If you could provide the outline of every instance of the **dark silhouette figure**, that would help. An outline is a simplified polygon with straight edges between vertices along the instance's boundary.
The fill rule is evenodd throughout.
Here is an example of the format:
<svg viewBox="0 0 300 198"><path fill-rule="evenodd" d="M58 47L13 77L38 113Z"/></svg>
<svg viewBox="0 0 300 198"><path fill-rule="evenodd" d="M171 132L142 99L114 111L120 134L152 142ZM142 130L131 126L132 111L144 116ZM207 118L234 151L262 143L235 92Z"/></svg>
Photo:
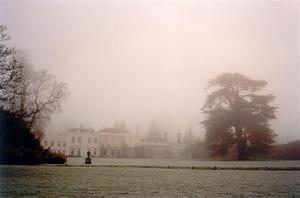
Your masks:
<svg viewBox="0 0 300 198"><path fill-rule="evenodd" d="M87 156L89 157L85 158L85 164L91 164L91 160L92 161L90 157L90 153L91 154L89 150L87 153Z"/></svg>

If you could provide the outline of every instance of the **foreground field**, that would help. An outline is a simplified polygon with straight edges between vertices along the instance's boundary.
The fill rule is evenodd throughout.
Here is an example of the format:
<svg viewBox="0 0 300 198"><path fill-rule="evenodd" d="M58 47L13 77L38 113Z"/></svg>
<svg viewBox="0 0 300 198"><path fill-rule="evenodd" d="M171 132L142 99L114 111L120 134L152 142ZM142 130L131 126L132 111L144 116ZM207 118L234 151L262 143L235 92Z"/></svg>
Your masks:
<svg viewBox="0 0 300 198"><path fill-rule="evenodd" d="M18 197L22 196L29 197L200 197L255 197L259 196L266 197L300 197L300 171L253 171L211 170L162 169L148 168L149 169L135 168L120 168L98 167L70 167L48 166L0 166L1 178L0 183L1 197Z"/></svg>
<svg viewBox="0 0 300 198"><path fill-rule="evenodd" d="M92 158L92 165L123 165L146 166L176 166L189 167L193 166L200 167L215 167L213 166L220 167L300 167L300 160L290 160L292 161L284 160L276 160L244 161L225 161L221 160L217 161L209 160L187 159L149 159L143 158L145 159L133 158ZM68 165L80 165L84 164L85 158L70 157L66 159Z"/></svg>

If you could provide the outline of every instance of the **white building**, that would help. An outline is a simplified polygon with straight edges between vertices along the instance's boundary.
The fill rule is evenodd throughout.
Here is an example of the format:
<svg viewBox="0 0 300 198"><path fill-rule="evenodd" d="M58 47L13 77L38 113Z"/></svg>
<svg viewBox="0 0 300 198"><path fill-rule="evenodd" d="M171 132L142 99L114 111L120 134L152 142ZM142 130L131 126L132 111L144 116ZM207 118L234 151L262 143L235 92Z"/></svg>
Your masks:
<svg viewBox="0 0 300 198"><path fill-rule="evenodd" d="M128 157L132 158L136 157L145 158L190 158L191 155L187 144L184 144L177 140L177 143L170 143L166 142L162 143L145 142L141 142L138 133L129 132L123 125L116 124L113 128L106 128L95 131L93 129L80 127L81 128L75 128L55 136L46 136L42 142L43 148L50 148L51 151L63 154L70 157L86 157L89 150L92 157Z"/></svg>
<svg viewBox="0 0 300 198"><path fill-rule="evenodd" d="M67 155L67 142L66 135L64 134L59 134L55 136L49 136L45 137L43 141L41 143L44 148L50 148L51 151L56 153L60 153L66 155Z"/></svg>
<svg viewBox="0 0 300 198"><path fill-rule="evenodd" d="M100 153L100 157L134 157L135 155L135 149L139 144L139 139L138 135L126 130L119 130L115 128L106 128L98 131L99 138Z"/></svg>
<svg viewBox="0 0 300 198"><path fill-rule="evenodd" d="M46 136L42 142L43 148L50 148L51 151L64 154L67 156L85 157L88 151L90 151L92 157L134 157L135 153L134 149L135 149L139 142L138 135L131 132L125 129L117 127L111 128L105 128L98 131L88 128L79 128L75 128L61 134L54 136Z"/></svg>
<svg viewBox="0 0 300 198"><path fill-rule="evenodd" d="M66 155L69 156L77 156L79 157L86 156L88 151L92 152L91 153L91 156L99 156L100 151L99 150L99 137L97 133L92 129L82 128L75 128L70 130L65 133L65 137L67 144L67 151Z"/></svg>

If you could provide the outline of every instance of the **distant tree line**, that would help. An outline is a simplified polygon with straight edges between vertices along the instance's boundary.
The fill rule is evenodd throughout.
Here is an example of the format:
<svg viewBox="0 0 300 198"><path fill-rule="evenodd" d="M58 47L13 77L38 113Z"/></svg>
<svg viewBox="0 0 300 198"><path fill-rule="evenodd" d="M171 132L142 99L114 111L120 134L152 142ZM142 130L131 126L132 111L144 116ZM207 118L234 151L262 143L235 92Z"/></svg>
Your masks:
<svg viewBox="0 0 300 198"><path fill-rule="evenodd" d="M68 95L66 84L56 81L54 76L49 74L45 71L36 71L31 69L17 58L17 52L15 48L5 45L11 38L5 33L6 27L0 24L0 153L0 160L1 164L15 164L38 163L65 162L64 158L52 153L48 150L44 150L40 144L40 139L43 135L44 129L52 114L60 110L60 104Z"/></svg>
<svg viewBox="0 0 300 198"><path fill-rule="evenodd" d="M267 158L274 159L295 160L300 160L300 140L296 140L285 144L274 145L271 149L270 153L269 153L263 157Z"/></svg>

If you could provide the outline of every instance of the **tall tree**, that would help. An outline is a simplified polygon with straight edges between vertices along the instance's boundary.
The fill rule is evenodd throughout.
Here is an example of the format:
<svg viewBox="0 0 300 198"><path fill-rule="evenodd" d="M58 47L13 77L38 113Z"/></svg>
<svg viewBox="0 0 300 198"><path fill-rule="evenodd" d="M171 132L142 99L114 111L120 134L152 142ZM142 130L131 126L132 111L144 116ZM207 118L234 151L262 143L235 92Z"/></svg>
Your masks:
<svg viewBox="0 0 300 198"><path fill-rule="evenodd" d="M49 120L52 113L59 111L61 102L65 99L68 94L67 88L65 83L59 82L56 80L54 76L44 71L34 71L23 64L17 59L15 48L7 47L6 42L11 38L5 33L6 27L1 25L0 28L0 99L0 110L4 110L13 113L27 124L27 128L34 134L41 137L43 128L48 120Z"/></svg>
<svg viewBox="0 0 300 198"><path fill-rule="evenodd" d="M267 82L263 80L252 80L243 75L236 73L224 73L209 81L209 87L207 88L218 87L218 89L209 94L203 107L203 112L207 115L205 120L201 123L206 127L206 144L212 155L219 155L223 156L228 154L229 150L236 147L238 159L246 159L251 156L255 156L259 154L268 152L271 145L274 141L275 137L275 133L270 128L269 120L276 119L275 114L276 107L274 107L269 104L275 98L272 94L265 95L257 93L266 86Z"/></svg>
<svg viewBox="0 0 300 198"><path fill-rule="evenodd" d="M158 125L158 123L154 122L152 122L149 128L147 138L146 136L146 141L149 142L159 143L164 142L164 139L163 139L161 131Z"/></svg>

